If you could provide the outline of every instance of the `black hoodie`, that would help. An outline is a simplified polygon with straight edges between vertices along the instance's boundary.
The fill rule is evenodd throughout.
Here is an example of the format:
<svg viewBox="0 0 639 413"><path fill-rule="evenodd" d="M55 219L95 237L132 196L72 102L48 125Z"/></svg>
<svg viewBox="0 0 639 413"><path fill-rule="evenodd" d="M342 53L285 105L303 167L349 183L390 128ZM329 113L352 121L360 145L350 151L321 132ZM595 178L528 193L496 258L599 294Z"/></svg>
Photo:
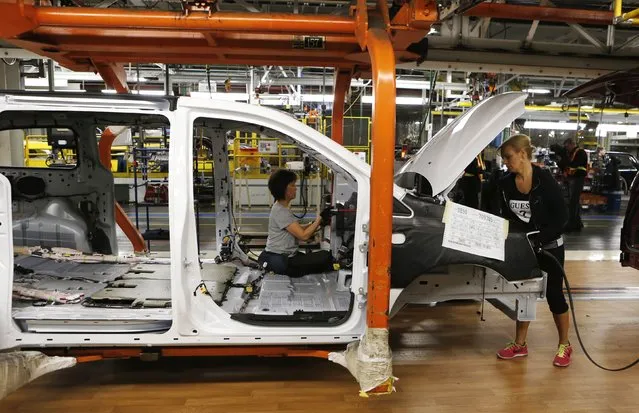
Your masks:
<svg viewBox="0 0 639 413"><path fill-rule="evenodd" d="M508 173L499 180L498 185L500 190L501 206L501 216L509 220L515 229L523 230L527 232L536 230L541 232L535 239L541 244L546 244L559 238L562 234L568 218L568 214L563 195L559 186L548 170L545 170L533 165L532 189L528 195L522 194L518 191L515 181L516 175L512 173ZM525 223L525 218L516 215L511 208L511 200L516 210L518 205L517 200L529 202L530 212L529 222Z"/></svg>

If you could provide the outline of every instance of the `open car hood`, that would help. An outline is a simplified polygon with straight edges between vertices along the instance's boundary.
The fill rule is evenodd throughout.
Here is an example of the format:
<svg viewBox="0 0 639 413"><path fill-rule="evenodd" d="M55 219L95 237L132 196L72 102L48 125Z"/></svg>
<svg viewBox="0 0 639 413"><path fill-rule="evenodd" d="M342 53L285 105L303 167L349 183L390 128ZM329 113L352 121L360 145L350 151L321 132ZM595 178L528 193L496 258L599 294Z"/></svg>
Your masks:
<svg viewBox="0 0 639 413"><path fill-rule="evenodd" d="M626 71L619 71L610 73L597 78L570 90L564 94L564 97L573 98L592 98L600 100L607 105L618 103L628 105L634 107L639 107L639 68Z"/></svg>
<svg viewBox="0 0 639 413"><path fill-rule="evenodd" d="M431 186L433 195L439 194L454 183L471 161L505 128L525 112L525 101L528 95L521 92L510 92L491 97L480 102L443 128L429 141L421 148L419 152L400 169L397 176L407 173L416 173L427 179Z"/></svg>

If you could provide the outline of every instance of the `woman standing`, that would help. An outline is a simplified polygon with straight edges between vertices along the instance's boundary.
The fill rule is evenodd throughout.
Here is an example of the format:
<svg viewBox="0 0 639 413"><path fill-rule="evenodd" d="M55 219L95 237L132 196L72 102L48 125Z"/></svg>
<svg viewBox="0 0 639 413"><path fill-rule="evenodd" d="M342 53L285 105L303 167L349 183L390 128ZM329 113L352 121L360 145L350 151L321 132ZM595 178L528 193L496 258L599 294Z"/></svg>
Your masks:
<svg viewBox="0 0 639 413"><path fill-rule="evenodd" d="M499 182L501 201L501 215L510 221L513 228L518 228L526 232L539 232L530 238L535 247L540 248L553 255L563 268L565 254L562 233L567 220L567 211L560 188L550 173L532 164L531 161L533 148L529 137L525 135L515 135L501 145L500 152L503 160L509 171ZM567 367L571 361L572 348L568 339L569 326L570 322L567 303L563 293L563 279L562 272L549 256L537 255L540 268L547 273L547 286L546 297L555 322L559 338L558 350L552 364L559 367ZM515 339L496 354L501 359L511 359L528 355L526 339L530 322L517 321Z"/></svg>

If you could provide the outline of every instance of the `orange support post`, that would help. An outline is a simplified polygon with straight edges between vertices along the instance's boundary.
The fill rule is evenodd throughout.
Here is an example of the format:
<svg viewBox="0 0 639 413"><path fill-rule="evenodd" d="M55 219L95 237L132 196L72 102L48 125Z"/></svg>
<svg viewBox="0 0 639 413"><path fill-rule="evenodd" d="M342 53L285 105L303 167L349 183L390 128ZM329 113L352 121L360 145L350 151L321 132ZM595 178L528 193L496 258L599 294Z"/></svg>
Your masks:
<svg viewBox="0 0 639 413"><path fill-rule="evenodd" d="M146 251L146 247L145 242L142 236L135 226L128 217L119 203L116 201L114 206L116 222L130 241L135 252L142 252ZM116 136L107 128L101 136L99 143L99 150L100 160L103 166L109 170L111 170L111 150L112 144Z"/></svg>
<svg viewBox="0 0 639 413"><path fill-rule="evenodd" d="M369 328L388 328L388 321L390 286L391 243L392 227L393 172L394 156L396 109L395 57L390 37L385 30L376 27L368 29L368 50L371 58L373 79L372 136L372 146L373 154L370 186L371 190L371 200L369 244L369 266L367 316L367 324Z"/></svg>
<svg viewBox="0 0 639 413"><path fill-rule="evenodd" d="M114 64L104 64L100 63L95 65L101 76L107 85L113 88L119 93L124 94L129 92L128 85L126 79L126 74L122 65ZM142 252L146 251L145 241L138 230L128 217L121 206L115 201L115 216L116 222L130 241L135 252ZM103 133L100 139L99 146L99 154L102 165L110 171L111 169L111 148L116 136L107 128Z"/></svg>
<svg viewBox="0 0 639 413"><path fill-rule="evenodd" d="M124 94L129 92L126 73L123 66L121 64L105 63L96 63L95 66L105 83L115 89L117 93ZM110 159L109 164L110 166Z"/></svg>
<svg viewBox="0 0 639 413"><path fill-rule="evenodd" d="M343 145L343 124L345 103L344 102L346 94L349 89L352 76L352 70L336 69L335 73L333 91L334 89L334 97L331 124L331 139L342 145Z"/></svg>

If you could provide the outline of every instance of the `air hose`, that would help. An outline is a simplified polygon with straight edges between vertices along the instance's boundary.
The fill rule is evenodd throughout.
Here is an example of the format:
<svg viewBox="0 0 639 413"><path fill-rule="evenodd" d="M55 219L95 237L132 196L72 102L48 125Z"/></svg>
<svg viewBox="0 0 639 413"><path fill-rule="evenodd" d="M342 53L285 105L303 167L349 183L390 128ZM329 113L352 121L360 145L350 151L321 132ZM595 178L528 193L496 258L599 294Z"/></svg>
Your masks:
<svg viewBox="0 0 639 413"><path fill-rule="evenodd" d="M563 267L559 261L550 253L540 248L535 251L539 254L542 254L551 259L551 260L557 267L560 270L563 277L568 295L573 324L578 340L580 346L589 361L599 368L604 370L613 372L626 370L633 367L639 363L639 358L633 362L625 366L618 368L612 368L606 367L596 362L590 355L586 349L580 334L577 322L571 289L569 282Z"/></svg>

